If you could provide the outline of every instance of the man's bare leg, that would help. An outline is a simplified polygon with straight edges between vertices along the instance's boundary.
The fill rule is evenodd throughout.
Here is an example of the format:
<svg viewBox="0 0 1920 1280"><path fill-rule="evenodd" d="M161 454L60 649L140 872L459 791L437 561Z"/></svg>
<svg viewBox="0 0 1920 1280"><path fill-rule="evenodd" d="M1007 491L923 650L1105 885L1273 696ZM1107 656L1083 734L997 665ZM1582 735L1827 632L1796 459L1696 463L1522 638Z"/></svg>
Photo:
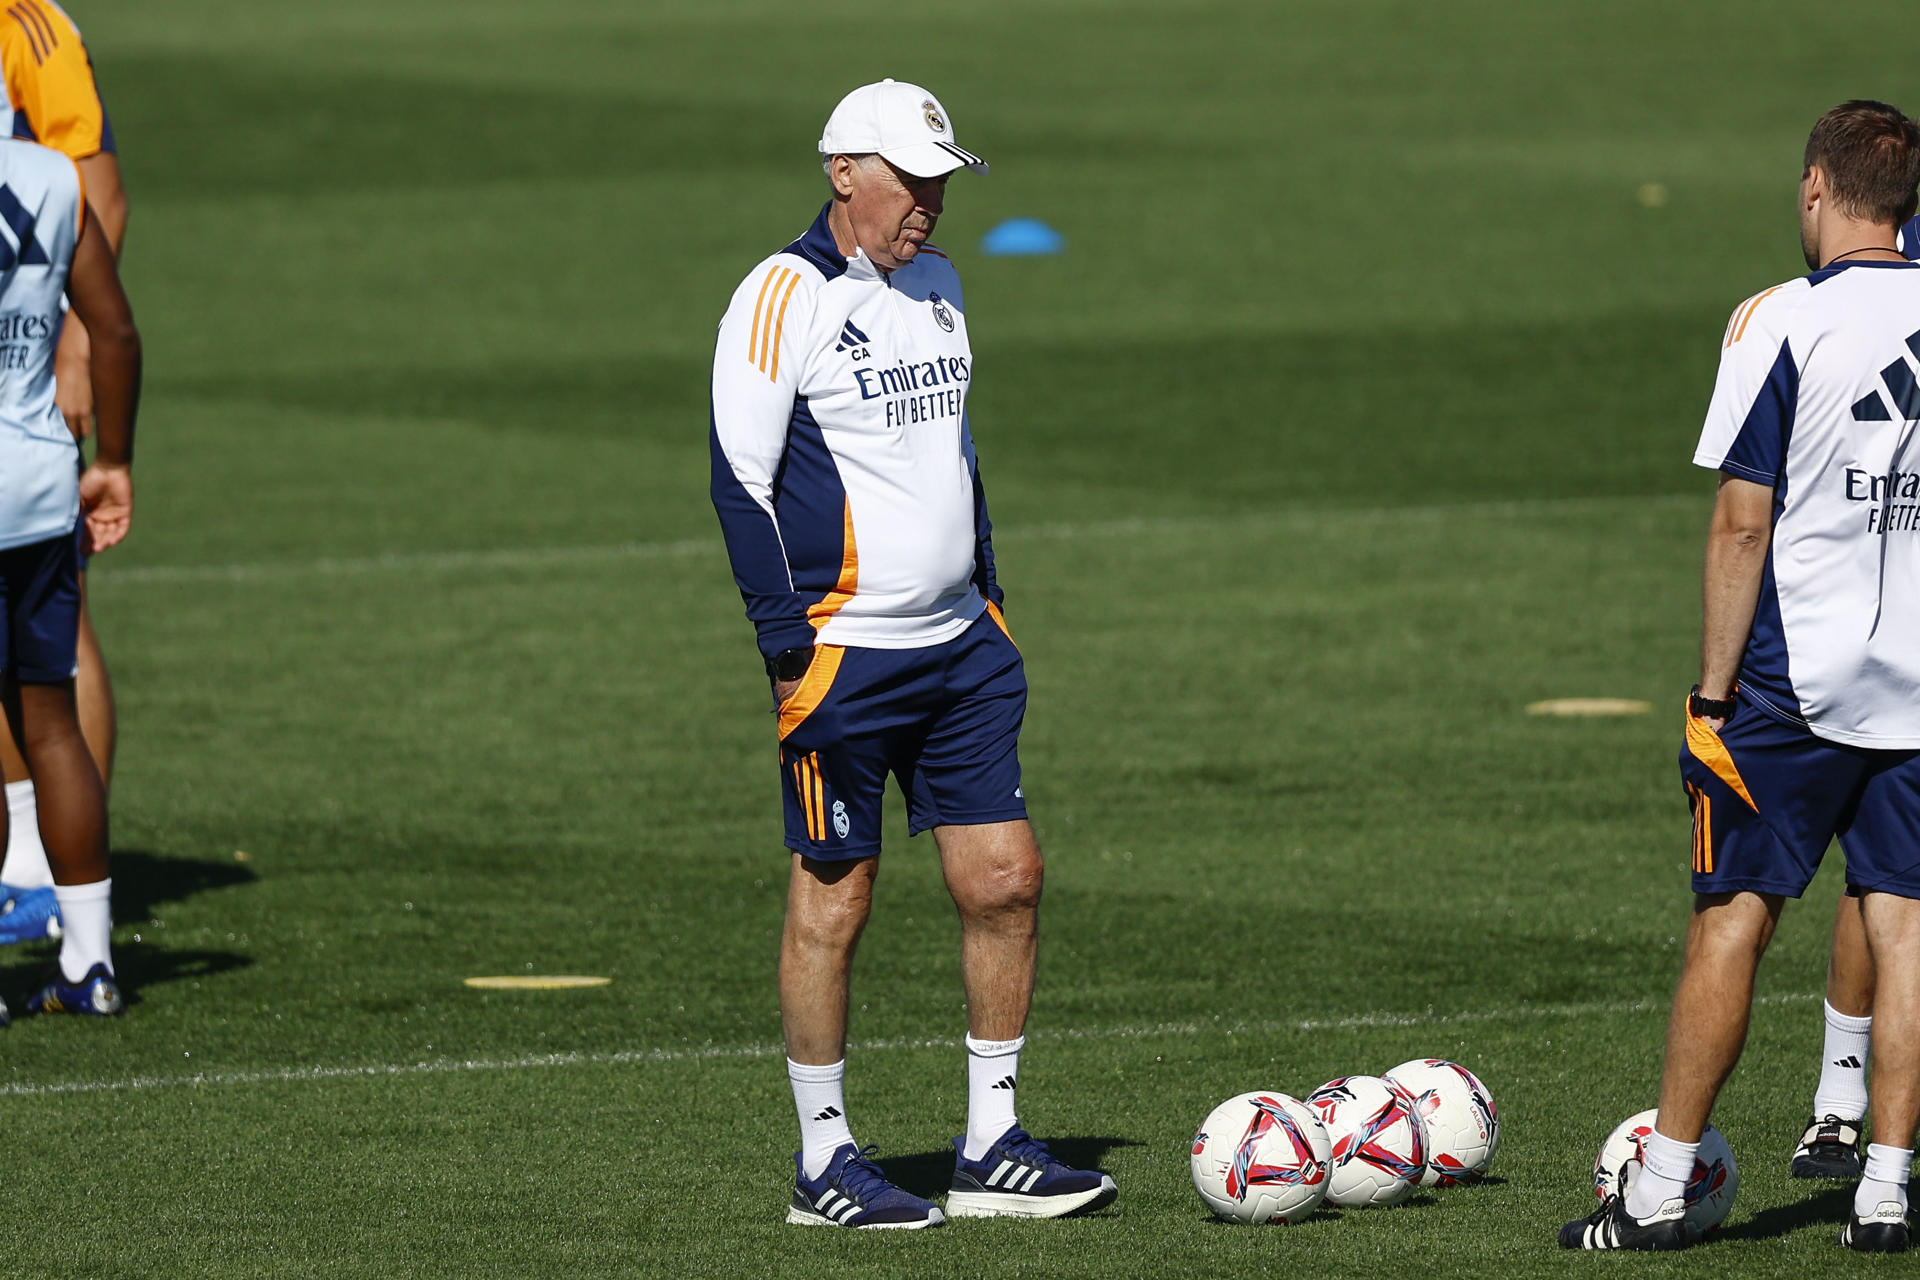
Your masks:
<svg viewBox="0 0 1920 1280"><path fill-rule="evenodd" d="M59 961L64 978L79 983L96 964L112 970L108 824L104 788L81 733L73 685L70 681L53 684L25 684L6 690L6 718L36 780L38 825L51 867L65 925ZM111 1008L95 1012L117 1012L120 998L114 993Z"/></svg>
<svg viewBox="0 0 1920 1280"><path fill-rule="evenodd" d="M13 822L10 835L0 838L0 851L4 851L4 862L0 864L0 882L14 888L42 888L54 882L40 838L35 813L35 789L27 767L11 732L0 735L0 770L4 775ZM104 786L110 784L118 733L110 677L85 604L85 574L81 575L82 604L77 654L79 672L75 683L80 726Z"/></svg>
<svg viewBox="0 0 1920 1280"><path fill-rule="evenodd" d="M1697 896L1689 924L1685 957L1669 1020L1658 1114L1644 1169L1630 1192L1626 1211L1637 1220L1647 1220L1666 1202L1681 1195L1717 1094L1739 1058L1747 1034L1755 973L1772 935L1784 899L1777 895L1740 892Z"/></svg>
<svg viewBox="0 0 1920 1280"><path fill-rule="evenodd" d="M1860 1176L1859 1125L1869 1103L1866 1079L1875 992L1875 967L1866 934L1860 897L1844 893L1836 906L1825 995L1821 1070L1807 1127L1794 1151L1790 1168L1794 1177L1816 1179L1852 1179Z"/></svg>
<svg viewBox="0 0 1920 1280"><path fill-rule="evenodd" d="M1025 819L991 824L945 826L934 829L946 883L960 916L963 983L969 1009L968 1060L968 1123L962 1151L967 1159L982 1159L995 1140L1017 1125L1017 1079L1024 1028L1034 989L1043 870L1041 854L1030 824Z"/></svg>
<svg viewBox="0 0 1920 1280"><path fill-rule="evenodd" d="M943 826L935 830L946 882L961 917L963 979L969 1006L967 1132L959 1139L955 1175L945 1207L950 1216L1054 1217L1100 1209L1118 1195L1114 1179L1098 1171L1069 1168L1017 1125L1016 1098L1019 1058L1035 982L1043 863L1031 825L1025 819L991 824Z"/></svg>
<svg viewBox="0 0 1920 1280"><path fill-rule="evenodd" d="M870 912L878 857L842 862L817 861L795 853L792 858L779 970L780 1002L789 1073L802 1135L801 1165L807 1177L818 1177L839 1148L853 1141L845 1113L843 1082L851 963Z"/></svg>
<svg viewBox="0 0 1920 1280"><path fill-rule="evenodd" d="M934 830L947 886L959 912L962 934L962 975L969 1008L969 1032L978 1040L1007 1041L1021 1037L1033 992L1037 961L1038 913L1043 877L1042 855L1029 822L1024 819L991 824L942 826Z"/></svg>
<svg viewBox="0 0 1920 1280"><path fill-rule="evenodd" d="M1854 1206L1855 1216L1866 1217L1884 1202L1896 1202L1903 1217L1908 1203L1907 1189L1916 1125L1920 1125L1920 901L1875 891L1861 898L1861 914L1877 977L1873 1008L1874 1066L1871 1084L1872 1140Z"/></svg>
<svg viewBox="0 0 1920 1280"><path fill-rule="evenodd" d="M81 729L103 785L110 790L117 746L117 717L111 679L87 606L86 573L79 574L81 601L78 641L76 691Z"/></svg>

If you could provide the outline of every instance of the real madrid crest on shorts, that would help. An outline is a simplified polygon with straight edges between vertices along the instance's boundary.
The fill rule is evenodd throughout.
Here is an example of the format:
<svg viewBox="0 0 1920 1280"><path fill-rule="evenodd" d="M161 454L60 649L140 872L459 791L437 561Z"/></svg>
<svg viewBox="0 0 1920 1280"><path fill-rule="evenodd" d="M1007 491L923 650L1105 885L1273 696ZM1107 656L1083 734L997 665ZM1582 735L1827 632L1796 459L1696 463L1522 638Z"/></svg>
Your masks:
<svg viewBox="0 0 1920 1280"><path fill-rule="evenodd" d="M850 834L850 819L843 801L835 800L832 806L832 822L837 836L843 840Z"/></svg>
<svg viewBox="0 0 1920 1280"><path fill-rule="evenodd" d="M946 306L938 293L929 293L929 300L931 304L933 316L942 329L949 333L953 332L955 327L951 312Z"/></svg>

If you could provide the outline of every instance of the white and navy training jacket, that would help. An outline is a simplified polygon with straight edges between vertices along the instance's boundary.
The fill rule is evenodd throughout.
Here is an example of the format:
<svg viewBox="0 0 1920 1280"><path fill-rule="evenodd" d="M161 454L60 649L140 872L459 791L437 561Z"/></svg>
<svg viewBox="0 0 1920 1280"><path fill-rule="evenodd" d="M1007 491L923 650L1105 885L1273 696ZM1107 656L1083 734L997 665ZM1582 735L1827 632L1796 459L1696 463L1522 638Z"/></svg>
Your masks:
<svg viewBox="0 0 1920 1280"><path fill-rule="evenodd" d="M764 656L819 643L889 649L924 648L958 636L1001 596L995 578L990 525L966 414L972 359L959 280L946 256L930 245L889 276L860 252L843 258L827 225L828 205L803 236L756 266L738 287L720 325L712 372L712 494L734 573Z"/></svg>
<svg viewBox="0 0 1920 1280"><path fill-rule="evenodd" d="M1868 748L1920 749L1920 262L1844 261L1769 289L1737 307L1725 332L1718 376L1694 462L1774 489L1773 531L1756 611L1738 678L1740 698L1831 741Z"/></svg>

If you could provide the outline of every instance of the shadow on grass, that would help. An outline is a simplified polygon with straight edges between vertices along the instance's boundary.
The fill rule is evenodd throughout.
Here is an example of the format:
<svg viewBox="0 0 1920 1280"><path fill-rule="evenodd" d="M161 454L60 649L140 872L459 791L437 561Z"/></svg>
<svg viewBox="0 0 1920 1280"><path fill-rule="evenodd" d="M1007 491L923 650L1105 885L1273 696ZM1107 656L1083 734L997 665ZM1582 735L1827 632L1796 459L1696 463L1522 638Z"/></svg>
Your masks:
<svg viewBox="0 0 1920 1280"><path fill-rule="evenodd" d="M159 904L181 901L206 891L253 883L258 877L252 869L236 862L163 856L149 851L116 849L110 854L115 924L138 925L150 920Z"/></svg>
<svg viewBox="0 0 1920 1280"><path fill-rule="evenodd" d="M950 1188L954 1170L954 1153L951 1148L940 1151L887 1157L877 1161L890 1180L911 1194L925 1198L943 1197ZM1073 1168L1098 1170L1107 1153L1113 1149L1146 1145L1140 1141L1122 1138L1086 1137L1066 1137L1044 1140L1054 1156Z"/></svg>
<svg viewBox="0 0 1920 1280"><path fill-rule="evenodd" d="M1851 1186L1837 1186L1797 1202L1765 1209L1738 1225L1720 1230L1719 1239L1773 1239L1813 1225L1836 1227L1844 1223L1851 1209L1853 1190Z"/></svg>
<svg viewBox="0 0 1920 1280"><path fill-rule="evenodd" d="M173 950L142 943L127 943L114 947L114 971L129 1006L141 1003L141 989L183 980L195 980L250 966L252 958L230 952L206 950ZM41 986L58 956L58 943L46 943L15 949L0 968L0 994L4 994L16 1011L24 1008L26 998Z"/></svg>

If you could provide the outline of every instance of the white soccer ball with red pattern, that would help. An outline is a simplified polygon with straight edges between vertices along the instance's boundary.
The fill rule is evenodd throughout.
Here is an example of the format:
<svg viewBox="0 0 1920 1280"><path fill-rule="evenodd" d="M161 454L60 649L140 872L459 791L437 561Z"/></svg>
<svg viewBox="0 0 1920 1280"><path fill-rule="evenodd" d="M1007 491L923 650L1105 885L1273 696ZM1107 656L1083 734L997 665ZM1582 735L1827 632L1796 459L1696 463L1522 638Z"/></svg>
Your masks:
<svg viewBox="0 0 1920 1280"><path fill-rule="evenodd" d="M1414 1194L1426 1165L1423 1127L1410 1099L1376 1076L1351 1076L1331 1080L1307 1097L1306 1103L1326 1128L1332 1144L1327 1203L1346 1208L1383 1207L1400 1204Z"/></svg>
<svg viewBox="0 0 1920 1280"><path fill-rule="evenodd" d="M1699 1235L1718 1229L1730 1213L1738 1187L1738 1171L1729 1145L1720 1131L1709 1123L1703 1134L1692 1174L1684 1190L1687 1224ZM1658 1109L1649 1109L1624 1120L1605 1140L1596 1159L1594 1170L1595 1195L1604 1202L1621 1193L1621 1168L1630 1160L1644 1161L1644 1145L1652 1135Z"/></svg>
<svg viewBox="0 0 1920 1280"><path fill-rule="evenodd" d="M1202 1200L1220 1218L1238 1222L1284 1224L1300 1220L1320 1206L1328 1184L1329 1137L1317 1117L1299 1101L1278 1091L1258 1091L1234 1097L1214 1109L1202 1124L1191 1144L1191 1168L1194 1184Z"/></svg>
<svg viewBox="0 0 1920 1280"><path fill-rule="evenodd" d="M1434 1058L1411 1060L1392 1069L1382 1078L1406 1094L1420 1114L1427 1138L1427 1168L1421 1179L1421 1186L1443 1187L1476 1182L1488 1171L1500 1144L1499 1112L1490 1092L1473 1072L1455 1062Z"/></svg>

